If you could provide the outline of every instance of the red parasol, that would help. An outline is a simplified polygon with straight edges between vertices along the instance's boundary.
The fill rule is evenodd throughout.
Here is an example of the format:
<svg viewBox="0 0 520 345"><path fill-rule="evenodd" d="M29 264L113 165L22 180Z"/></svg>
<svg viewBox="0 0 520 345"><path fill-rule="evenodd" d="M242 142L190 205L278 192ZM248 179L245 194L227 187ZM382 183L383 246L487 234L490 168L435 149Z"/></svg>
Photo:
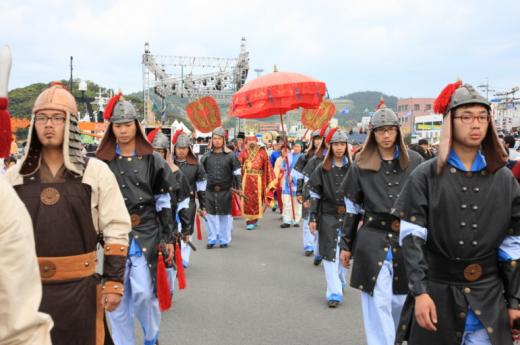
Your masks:
<svg viewBox="0 0 520 345"><path fill-rule="evenodd" d="M298 73L282 72L277 72L275 68L275 72L259 77L247 83L237 92L233 95L231 104L229 110L231 116L248 119L255 118L263 118L275 115L280 115L283 139L287 148L287 142L283 120L283 115L291 110L299 108L314 109L319 107L326 92L326 87L325 83L313 78ZM291 202L293 217L294 219L294 207L291 196ZM291 183L289 183L290 192L292 197L292 190ZM288 159L286 159L287 168L289 166ZM290 181L290 171L288 171L288 177Z"/></svg>

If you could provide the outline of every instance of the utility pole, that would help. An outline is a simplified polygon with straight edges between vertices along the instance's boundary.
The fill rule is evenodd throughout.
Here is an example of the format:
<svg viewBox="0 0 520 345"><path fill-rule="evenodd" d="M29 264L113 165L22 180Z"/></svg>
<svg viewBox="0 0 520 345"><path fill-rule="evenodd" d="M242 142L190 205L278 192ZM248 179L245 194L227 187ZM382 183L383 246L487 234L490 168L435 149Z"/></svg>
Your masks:
<svg viewBox="0 0 520 345"><path fill-rule="evenodd" d="M495 90L490 88L489 82L489 78L486 77L486 83L484 84L478 85L477 88L479 88L483 90L486 94L486 99L489 100L489 93L491 92L495 92Z"/></svg>
<svg viewBox="0 0 520 345"><path fill-rule="evenodd" d="M72 94L73 91L73 56L70 56L70 74L69 89Z"/></svg>

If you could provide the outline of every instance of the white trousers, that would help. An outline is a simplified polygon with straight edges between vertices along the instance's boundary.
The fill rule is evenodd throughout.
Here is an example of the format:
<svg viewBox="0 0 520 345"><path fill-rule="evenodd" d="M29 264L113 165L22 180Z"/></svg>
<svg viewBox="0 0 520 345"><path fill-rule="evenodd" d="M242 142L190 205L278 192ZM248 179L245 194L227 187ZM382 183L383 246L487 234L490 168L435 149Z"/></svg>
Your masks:
<svg viewBox="0 0 520 345"><path fill-rule="evenodd" d="M463 340L462 341L461 345L491 345L488 334L484 328L478 330L470 332L464 332Z"/></svg>
<svg viewBox="0 0 520 345"><path fill-rule="evenodd" d="M377 278L372 297L369 293L362 292L361 297L365 332L367 339L367 345L395 345L396 331L399 321L402 308L407 295L399 295L393 294L392 284L393 282L393 272L392 261L385 260L383 265Z"/></svg>
<svg viewBox="0 0 520 345"><path fill-rule="evenodd" d="M231 230L233 222L233 219L231 215L210 215L209 213L206 217L207 220L206 225L208 241L208 244L217 244L218 241L221 244L229 244L231 241Z"/></svg>
<svg viewBox="0 0 520 345"><path fill-rule="evenodd" d="M308 218L303 220L302 235L303 233L303 243L304 251L314 251L314 244L315 238L312 234L309 229L309 220Z"/></svg>
<svg viewBox="0 0 520 345"><path fill-rule="evenodd" d="M343 288L346 287L346 268L341 265L339 258L339 254L340 250L338 245L336 249L336 254L335 261L329 261L324 259L323 264L327 286L326 295L327 302L332 300L342 302L343 300Z"/></svg>
<svg viewBox="0 0 520 345"><path fill-rule="evenodd" d="M128 256L124 280L124 294L120 304L117 309L112 312L107 313L112 327L112 335L115 345L135 345L135 319L139 320L144 334L144 345L152 345L156 343L159 335L159 330L161 315L158 301L154 293L154 288L147 262L144 256Z"/></svg>
<svg viewBox="0 0 520 345"><path fill-rule="evenodd" d="M292 197L292 204L291 206L291 196L288 194L282 194L283 210L283 222L287 224L296 224L300 222L302 213L302 205L298 203L296 196ZM294 208L294 218L292 211L292 206L293 204Z"/></svg>
<svg viewBox="0 0 520 345"><path fill-rule="evenodd" d="M188 244L181 240L181 253L183 265L184 267L188 267L189 265L191 252L191 248ZM189 241L191 241L192 237L191 235L189 238Z"/></svg>

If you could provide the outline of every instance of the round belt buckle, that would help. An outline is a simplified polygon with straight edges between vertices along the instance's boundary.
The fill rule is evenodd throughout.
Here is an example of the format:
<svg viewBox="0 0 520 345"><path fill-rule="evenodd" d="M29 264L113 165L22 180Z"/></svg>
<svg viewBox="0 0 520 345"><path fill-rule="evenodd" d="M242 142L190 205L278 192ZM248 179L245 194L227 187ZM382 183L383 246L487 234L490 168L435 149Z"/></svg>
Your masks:
<svg viewBox="0 0 520 345"><path fill-rule="evenodd" d="M400 222L399 220L395 220L391 223L391 227L392 231L397 232L401 231L400 230Z"/></svg>
<svg viewBox="0 0 520 345"><path fill-rule="evenodd" d="M131 224L133 228L134 227L140 224L141 217L139 215L135 214L131 214L130 216L131 220Z"/></svg>
<svg viewBox="0 0 520 345"><path fill-rule="evenodd" d="M220 192L221 191L221 187L219 186L214 186L215 193L216 192Z"/></svg>
<svg viewBox="0 0 520 345"><path fill-rule="evenodd" d="M482 275L482 270L483 272L481 265L477 264L471 264L467 266L466 266L464 270L464 278L468 281L472 282L478 280Z"/></svg>
<svg viewBox="0 0 520 345"><path fill-rule="evenodd" d="M53 262L46 260L39 262L40 273L42 278L50 278L56 274L56 266Z"/></svg>
<svg viewBox="0 0 520 345"><path fill-rule="evenodd" d="M58 202L60 198L60 194L58 190L54 188L50 187L43 189L40 195L40 199L43 204L50 206L54 205Z"/></svg>
<svg viewBox="0 0 520 345"><path fill-rule="evenodd" d="M344 206L339 206L337 209L338 214L340 215L344 215L346 212L346 207Z"/></svg>

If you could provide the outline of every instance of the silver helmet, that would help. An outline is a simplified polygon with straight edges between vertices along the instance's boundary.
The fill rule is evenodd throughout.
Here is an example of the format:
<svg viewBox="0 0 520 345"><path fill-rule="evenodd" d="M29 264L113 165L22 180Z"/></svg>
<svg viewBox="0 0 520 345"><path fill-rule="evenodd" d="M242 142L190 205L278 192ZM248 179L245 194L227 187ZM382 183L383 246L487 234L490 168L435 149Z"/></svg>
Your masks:
<svg viewBox="0 0 520 345"><path fill-rule="evenodd" d="M468 84L464 84L455 91L452 96L448 107L447 111L450 111L455 108L459 106L470 104L479 104L484 106L489 109L491 104L483 97L478 93L472 85Z"/></svg>
<svg viewBox="0 0 520 345"><path fill-rule="evenodd" d="M169 150L169 139L162 131L158 131L151 143L154 149L160 149Z"/></svg>
<svg viewBox="0 0 520 345"><path fill-rule="evenodd" d="M388 108L381 108L374 113L371 118L369 126L372 130L380 127L387 126L400 126L399 120L396 114L392 109Z"/></svg>
<svg viewBox="0 0 520 345"><path fill-rule="evenodd" d="M343 142L346 143L348 142L348 138L347 133L343 132L345 131L337 130L333 135L330 141L330 144Z"/></svg>
<svg viewBox="0 0 520 345"><path fill-rule="evenodd" d="M110 123L122 123L129 122L133 120L138 120L138 116L135 107L128 101L123 99L118 101L113 110L110 119Z"/></svg>
<svg viewBox="0 0 520 345"><path fill-rule="evenodd" d="M225 129L222 127L218 127L214 129L212 133L214 135L220 136L224 138L225 138L226 134Z"/></svg>
<svg viewBox="0 0 520 345"><path fill-rule="evenodd" d="M185 148L190 147L190 141L189 136L183 133L181 134L180 134L176 141L175 146L179 148Z"/></svg>

